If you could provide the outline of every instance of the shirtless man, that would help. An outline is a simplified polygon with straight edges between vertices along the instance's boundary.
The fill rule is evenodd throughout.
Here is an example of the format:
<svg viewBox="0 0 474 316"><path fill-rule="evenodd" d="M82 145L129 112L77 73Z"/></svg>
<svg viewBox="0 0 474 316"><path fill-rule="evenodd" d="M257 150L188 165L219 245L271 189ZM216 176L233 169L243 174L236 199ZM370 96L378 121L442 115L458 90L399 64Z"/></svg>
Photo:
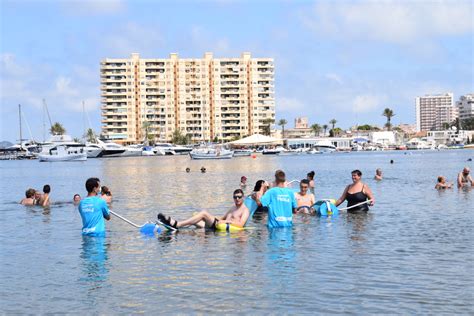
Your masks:
<svg viewBox="0 0 474 316"><path fill-rule="evenodd" d="M379 181L383 179L382 172L383 171L379 168L377 168L376 171L376 173L374 177L375 180Z"/></svg>
<svg viewBox="0 0 474 316"><path fill-rule="evenodd" d="M470 174L470 170L468 167L464 167L463 171L459 173L457 180L458 189L459 188L471 186L474 186L474 181Z"/></svg>
<svg viewBox="0 0 474 316"><path fill-rule="evenodd" d="M49 195L51 190L50 185L47 184L43 186L43 195L39 202L40 205L43 206L49 206L50 204L50 200Z"/></svg>
<svg viewBox="0 0 474 316"><path fill-rule="evenodd" d="M25 205L29 205L27 206L34 205L35 205L34 194L35 196L35 190L31 188L25 192L25 198L23 198L20 202L20 204Z"/></svg>
<svg viewBox="0 0 474 316"><path fill-rule="evenodd" d="M313 211L315 210L311 207L315 204L315 198L314 194L310 193L308 193L308 190L310 186L310 182L308 179L304 179L300 181L300 192L295 192L295 198L297 202L297 206L296 213L303 213L307 214L315 212Z"/></svg>
<svg viewBox="0 0 474 316"><path fill-rule="evenodd" d="M236 226L243 227L246 223L249 216L249 211L243 202L244 200L244 192L240 189L236 189L233 194L234 204L225 215L221 217L217 217L211 214L206 211L202 211L187 219L179 222L160 213L158 215L158 220L168 228L172 230L176 230L182 227L186 227L194 225L198 227L203 227L215 230L218 223L228 223Z"/></svg>

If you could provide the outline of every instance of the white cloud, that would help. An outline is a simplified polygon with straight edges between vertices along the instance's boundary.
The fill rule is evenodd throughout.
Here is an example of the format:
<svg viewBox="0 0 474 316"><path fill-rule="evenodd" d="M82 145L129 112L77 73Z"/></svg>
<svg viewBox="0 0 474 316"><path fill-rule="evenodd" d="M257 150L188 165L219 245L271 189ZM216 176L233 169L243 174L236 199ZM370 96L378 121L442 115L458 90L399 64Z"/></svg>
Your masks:
<svg viewBox="0 0 474 316"><path fill-rule="evenodd" d="M340 76L334 73L328 73L324 76L329 80L335 82L341 85L342 83L343 85L343 82Z"/></svg>
<svg viewBox="0 0 474 316"><path fill-rule="evenodd" d="M425 40L436 37L468 34L474 32L473 13L473 3L469 1L397 1L393 0L377 1L352 2L328 1L317 2L309 13L305 12L300 15L303 24L317 34L334 38L347 39L371 40L403 44L408 44L421 39Z"/></svg>
<svg viewBox="0 0 474 316"><path fill-rule="evenodd" d="M121 0L71 0L67 1L61 1L63 11L70 15L80 15L84 16L97 15L104 15L120 13L126 10L126 6L125 1Z"/></svg>
<svg viewBox="0 0 474 316"><path fill-rule="evenodd" d="M367 95L358 95L353 99L352 106L352 111L355 113L361 113L370 112L375 110L384 106L384 102L386 102L387 98L388 97L384 96L365 94Z"/></svg>

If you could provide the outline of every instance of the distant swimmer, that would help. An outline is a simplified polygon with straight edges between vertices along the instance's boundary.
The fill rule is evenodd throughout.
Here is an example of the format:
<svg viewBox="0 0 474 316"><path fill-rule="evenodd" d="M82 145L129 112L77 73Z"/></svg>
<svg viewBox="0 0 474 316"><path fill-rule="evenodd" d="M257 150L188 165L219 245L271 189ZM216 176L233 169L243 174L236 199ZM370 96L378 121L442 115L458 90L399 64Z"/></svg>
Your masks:
<svg viewBox="0 0 474 316"><path fill-rule="evenodd" d="M473 186L474 186L474 181L470 174L470 170L468 167L464 167L463 171L458 174L457 182L458 188Z"/></svg>
<svg viewBox="0 0 474 316"><path fill-rule="evenodd" d="M435 189L441 190L439 189L445 189L452 188L453 184L454 183L448 183L446 182L446 178L443 176L438 176L437 180L437 184L435 185Z"/></svg>
<svg viewBox="0 0 474 316"><path fill-rule="evenodd" d="M50 195L49 197L51 190L50 185L47 184L43 186L43 195L39 202L40 205L43 206L49 206L50 204Z"/></svg>
<svg viewBox="0 0 474 316"><path fill-rule="evenodd" d="M262 205L268 207L268 216L267 225L269 228L284 227L291 227L293 223L293 214L296 210L297 204L294 194L294 191L286 187L286 176L283 170L277 170L275 174L275 180L276 186L270 189L262 196L261 201Z"/></svg>
<svg viewBox="0 0 474 316"><path fill-rule="evenodd" d="M370 199L371 201L369 205L373 206L375 203L375 198L372 192L368 186L361 181L362 174L360 170L355 170L351 172L351 174L353 183L347 186L344 191L340 198L336 201L335 205L338 206L345 200L347 200L347 208L352 206L366 201ZM348 212L352 213L367 212L369 209L367 203L365 203L357 207L349 209Z"/></svg>
<svg viewBox="0 0 474 316"><path fill-rule="evenodd" d="M390 160L390 163L393 164L394 162L394 160Z"/></svg>
<svg viewBox="0 0 474 316"><path fill-rule="evenodd" d="M34 205L35 205L34 194L35 196L35 190L31 188L27 190L26 190L25 194L25 198L23 198L20 202L20 204L25 205L29 205L27 206Z"/></svg>
<svg viewBox="0 0 474 316"><path fill-rule="evenodd" d="M314 209L312 207L315 203L315 197L313 193L308 193L308 189L310 188L310 184L308 180L304 179L300 181L300 190L299 192L295 192L295 198L297 202L297 206L296 213L302 213L309 214L314 213Z"/></svg>
<svg viewBox="0 0 474 316"><path fill-rule="evenodd" d="M216 230L216 225L222 223L228 223L240 227L244 227L249 217L249 211L243 202L244 200L244 192L240 189L236 189L233 193L234 204L222 217L217 217L211 214L206 211L202 211L187 219L182 221L177 221L161 213L157 215L159 221L166 226L176 230L182 227L194 226Z"/></svg>
<svg viewBox="0 0 474 316"><path fill-rule="evenodd" d="M79 204L81 200L81 196L78 194L74 194L73 198L73 202L76 206L77 205Z"/></svg>
<svg viewBox="0 0 474 316"><path fill-rule="evenodd" d="M188 166L186 169L186 173L189 173L190 172L190 168Z"/></svg>
<svg viewBox="0 0 474 316"><path fill-rule="evenodd" d="M107 204L110 204L112 201L112 194L110 190L107 186L102 186L101 191L101 198L107 202Z"/></svg>
<svg viewBox="0 0 474 316"><path fill-rule="evenodd" d="M202 168L200 169L202 173L205 173L206 172L206 168L203 166L204 167L200 167Z"/></svg>
<svg viewBox="0 0 474 316"><path fill-rule="evenodd" d="M375 180L379 181L383 179L382 172L383 171L379 168L377 168L376 171L376 173L374 177Z"/></svg>
<svg viewBox="0 0 474 316"><path fill-rule="evenodd" d="M87 197L82 200L79 204L79 212L81 216L83 225L82 230L82 235L95 236L105 236L105 223L104 219L110 220L110 213L106 202L97 196L100 190L100 180L97 178L90 178L86 181L85 185L87 192Z"/></svg>
<svg viewBox="0 0 474 316"><path fill-rule="evenodd" d="M246 176L242 176L240 180L240 188L243 190L245 190L247 185L247 178Z"/></svg>
<svg viewBox="0 0 474 316"><path fill-rule="evenodd" d="M309 187L312 192L314 192L315 185L314 180L315 173L316 172L312 171L308 173L307 174L307 179L309 183Z"/></svg>

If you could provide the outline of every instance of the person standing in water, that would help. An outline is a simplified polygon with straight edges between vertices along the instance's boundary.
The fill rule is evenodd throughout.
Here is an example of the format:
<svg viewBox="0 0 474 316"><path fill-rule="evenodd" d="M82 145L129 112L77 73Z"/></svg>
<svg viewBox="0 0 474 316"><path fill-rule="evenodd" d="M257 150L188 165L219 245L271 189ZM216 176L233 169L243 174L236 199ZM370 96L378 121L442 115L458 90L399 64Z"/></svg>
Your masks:
<svg viewBox="0 0 474 316"><path fill-rule="evenodd" d="M268 207L268 218L267 225L269 228L284 227L291 227L292 225L293 214L296 210L297 204L294 193L294 191L286 187L286 176L283 170L277 170L275 174L275 182L276 186L270 189L261 197L261 205Z"/></svg>
<svg viewBox="0 0 474 316"><path fill-rule="evenodd" d="M458 174L457 182L458 188L473 186L474 186L474 181L470 175L470 170L468 167L464 167L463 171Z"/></svg>
<svg viewBox="0 0 474 316"><path fill-rule="evenodd" d="M87 197L82 200L79 204L79 212L81 216L83 224L82 233L83 235L94 236L105 236L105 223L104 219L110 220L110 213L106 202L98 196L100 189L100 180L97 178L89 178L85 184L86 189L88 193Z"/></svg>
<svg viewBox="0 0 474 316"><path fill-rule="evenodd" d="M369 209L368 204L372 206L375 204L375 198L372 192L368 186L361 181L362 174L360 170L355 170L351 172L351 174L353 183L347 186L343 192L340 198L336 201L335 205L338 206L346 200L347 200L347 208L363 202L370 200L370 202L365 203L353 208L349 209L348 208L348 212L353 213L367 212Z"/></svg>
<svg viewBox="0 0 474 316"><path fill-rule="evenodd" d="M379 168L377 168L376 171L376 173L374 177L375 180L379 181L383 179L382 172L383 171Z"/></svg>

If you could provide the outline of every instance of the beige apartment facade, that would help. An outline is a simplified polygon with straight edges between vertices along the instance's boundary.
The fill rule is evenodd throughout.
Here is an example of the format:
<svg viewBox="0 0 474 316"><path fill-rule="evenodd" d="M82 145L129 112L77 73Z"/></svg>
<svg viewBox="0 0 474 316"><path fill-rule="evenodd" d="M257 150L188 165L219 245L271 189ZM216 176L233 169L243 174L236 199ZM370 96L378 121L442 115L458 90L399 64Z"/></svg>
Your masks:
<svg viewBox="0 0 474 316"><path fill-rule="evenodd" d="M210 141L217 139L225 141L262 132L266 119L275 119L274 78L274 63L272 58L252 58L250 53L243 53L240 58L214 58L212 53L205 53L204 57L199 59L181 59L173 52L168 59L144 59L134 52L129 59L105 59L101 61L101 94L102 116L102 134L118 143L142 143L147 135L156 142L167 142L171 140L175 131L179 130L182 135L188 135L193 142Z"/></svg>
<svg viewBox="0 0 474 316"><path fill-rule="evenodd" d="M432 95L428 95L417 97L415 101L416 105L416 125L417 131L444 130L444 123L452 123L458 116L458 111L454 104L453 93L444 93L446 94Z"/></svg>

